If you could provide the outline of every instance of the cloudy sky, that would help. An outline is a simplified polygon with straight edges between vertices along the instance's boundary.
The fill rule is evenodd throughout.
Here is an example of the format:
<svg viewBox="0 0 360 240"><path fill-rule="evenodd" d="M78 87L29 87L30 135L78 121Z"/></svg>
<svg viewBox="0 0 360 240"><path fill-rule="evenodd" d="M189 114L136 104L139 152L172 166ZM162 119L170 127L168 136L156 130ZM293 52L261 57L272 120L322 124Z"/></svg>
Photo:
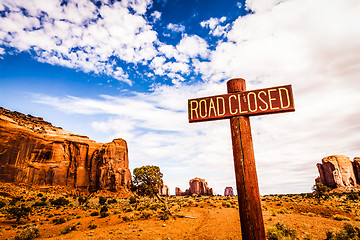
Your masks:
<svg viewBox="0 0 360 240"><path fill-rule="evenodd" d="M296 112L251 117L255 156L261 194L310 192L317 174L316 164L325 156L336 154L347 155L352 159L360 154L360 0L248 0L244 1L184 0L0 0L0 107L41 117L55 125L101 142L108 142L115 138L124 138L128 143L131 169L148 164L160 166L166 183L174 195L175 186L185 190L190 179L196 177L205 178L216 193L222 194L226 186L235 187L229 120L188 124L187 113L187 99L226 93L226 80L240 77L246 79L248 90L292 84Z"/></svg>

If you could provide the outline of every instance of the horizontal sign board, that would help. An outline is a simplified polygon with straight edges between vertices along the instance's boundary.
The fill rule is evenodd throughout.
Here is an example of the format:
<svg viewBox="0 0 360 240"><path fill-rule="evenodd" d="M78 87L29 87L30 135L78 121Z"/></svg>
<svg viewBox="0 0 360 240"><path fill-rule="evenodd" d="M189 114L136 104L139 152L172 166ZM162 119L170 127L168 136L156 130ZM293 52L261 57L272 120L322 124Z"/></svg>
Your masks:
<svg viewBox="0 0 360 240"><path fill-rule="evenodd" d="M295 111L293 96L291 85L285 85L287 86L282 86L256 90L240 92L194 99L188 99L188 108L189 122L209 121L218 119L229 118L234 116L249 115L259 115L283 112Z"/></svg>

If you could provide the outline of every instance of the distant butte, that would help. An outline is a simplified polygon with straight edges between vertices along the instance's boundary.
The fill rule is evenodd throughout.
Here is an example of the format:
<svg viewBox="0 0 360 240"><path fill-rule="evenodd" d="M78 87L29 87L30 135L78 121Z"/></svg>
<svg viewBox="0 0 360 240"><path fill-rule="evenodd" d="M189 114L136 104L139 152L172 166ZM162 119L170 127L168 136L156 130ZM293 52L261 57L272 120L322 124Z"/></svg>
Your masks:
<svg viewBox="0 0 360 240"><path fill-rule="evenodd" d="M51 123L45 121L41 118L10 111L0 107L0 181L7 182L30 185L47 186L63 186L74 189L85 189L91 191L104 190L117 191L121 189L129 189L131 181L131 174L129 168L127 142L122 139L115 139L111 142L105 144L96 142L85 136L78 135L58 127L54 127Z"/></svg>
<svg viewBox="0 0 360 240"><path fill-rule="evenodd" d="M196 178L190 180L189 182L190 188L186 190L183 192L177 187L175 188L175 192L176 196L193 195L207 195L212 196L213 194L213 189L208 187L208 183L203 179L199 178L196 177Z"/></svg>
<svg viewBox="0 0 360 240"><path fill-rule="evenodd" d="M314 181L317 183L321 183L333 189L344 190L351 190L359 188L360 180L360 158L356 157L352 162L349 157L342 155L332 155L322 159L322 163L318 163L317 166L319 173L319 177Z"/></svg>

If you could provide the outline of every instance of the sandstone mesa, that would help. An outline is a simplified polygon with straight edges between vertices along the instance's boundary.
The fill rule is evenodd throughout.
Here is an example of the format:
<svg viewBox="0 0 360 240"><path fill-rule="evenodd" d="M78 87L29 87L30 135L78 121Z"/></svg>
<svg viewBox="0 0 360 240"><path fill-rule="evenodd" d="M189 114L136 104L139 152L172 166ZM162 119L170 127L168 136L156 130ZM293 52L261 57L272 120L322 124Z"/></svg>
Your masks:
<svg viewBox="0 0 360 240"><path fill-rule="evenodd" d="M41 118L10 111L0 107L0 181L42 186L63 186L75 189L86 189L90 191L105 190L117 191L121 189L129 189L131 182L131 174L129 168L127 142L122 139L115 139L111 142L105 144L96 142L85 136L81 136L54 126Z"/></svg>
<svg viewBox="0 0 360 240"><path fill-rule="evenodd" d="M189 182L190 188L185 190L185 192L181 191L180 188L176 187L175 190L175 194L176 196L193 195L193 194L200 195L207 195L212 196L213 194L213 189L208 187L208 183L204 180L206 179L196 178L190 180Z"/></svg>
<svg viewBox="0 0 360 240"><path fill-rule="evenodd" d="M359 188L360 180L360 158L356 156L352 162L350 158L344 155L332 155L322 159L322 163L318 163L317 166L319 173L319 177L315 179L315 183L321 183L333 189L344 190L351 190Z"/></svg>

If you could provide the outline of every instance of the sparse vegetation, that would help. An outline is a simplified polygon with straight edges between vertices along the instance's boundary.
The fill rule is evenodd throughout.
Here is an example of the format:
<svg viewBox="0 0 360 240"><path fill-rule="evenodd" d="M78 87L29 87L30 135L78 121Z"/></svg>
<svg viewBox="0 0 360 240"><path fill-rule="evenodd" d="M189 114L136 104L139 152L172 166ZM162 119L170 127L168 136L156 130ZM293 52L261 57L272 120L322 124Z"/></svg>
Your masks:
<svg viewBox="0 0 360 240"><path fill-rule="evenodd" d="M266 233L266 235L267 239L272 240L292 240L296 238L296 231L287 226L283 224L278 222L274 226L267 228Z"/></svg>

